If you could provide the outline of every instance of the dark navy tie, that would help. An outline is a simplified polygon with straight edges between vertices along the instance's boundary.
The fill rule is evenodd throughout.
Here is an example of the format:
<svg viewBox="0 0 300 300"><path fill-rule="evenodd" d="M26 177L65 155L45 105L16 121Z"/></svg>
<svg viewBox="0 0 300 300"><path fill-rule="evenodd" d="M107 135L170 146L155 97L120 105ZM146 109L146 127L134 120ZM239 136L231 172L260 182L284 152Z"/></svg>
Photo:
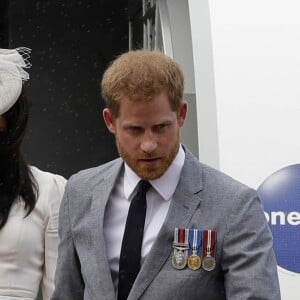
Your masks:
<svg viewBox="0 0 300 300"><path fill-rule="evenodd" d="M122 242L119 266L118 300L126 300L140 269L141 253L145 220L147 204L146 201L146 194L151 185L148 181L141 180L138 184L138 190L130 205L123 238Z"/></svg>

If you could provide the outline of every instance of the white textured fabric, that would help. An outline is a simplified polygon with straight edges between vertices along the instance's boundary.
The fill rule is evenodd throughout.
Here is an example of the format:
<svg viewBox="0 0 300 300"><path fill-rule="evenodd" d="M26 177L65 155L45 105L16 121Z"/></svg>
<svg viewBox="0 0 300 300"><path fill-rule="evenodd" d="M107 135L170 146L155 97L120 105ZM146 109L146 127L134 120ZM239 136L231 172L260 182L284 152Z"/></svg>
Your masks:
<svg viewBox="0 0 300 300"><path fill-rule="evenodd" d="M119 261L122 241L130 203L136 192L136 186L141 179L125 164L125 172L120 175L115 185L114 189L106 207L104 223L104 231L107 248L107 253L115 289L117 290L118 281ZM141 263L143 263L153 244L159 232L168 212L171 200L177 186L179 180L185 157L184 150L180 146L178 153L170 166L163 176L155 180L150 181L152 186L147 193L146 197L147 203L147 208L144 231L141 255L142 259Z"/></svg>
<svg viewBox="0 0 300 300"><path fill-rule="evenodd" d="M0 49L0 115L1 115L10 109L20 96L22 89L22 82L29 79L29 74L23 68L28 68L32 65L28 61L31 50L29 48L21 47L14 49Z"/></svg>
<svg viewBox="0 0 300 300"><path fill-rule="evenodd" d="M31 214L25 218L24 205L22 201L17 201L13 206L10 212L8 220L4 227L0 231L0 300L31 300L36 299L40 283L42 284L43 300L49 300L54 288L54 275L56 266L58 238L58 214L60 202L64 191L66 180L61 176L41 171L35 167L30 167L39 187L39 196L35 207Z"/></svg>

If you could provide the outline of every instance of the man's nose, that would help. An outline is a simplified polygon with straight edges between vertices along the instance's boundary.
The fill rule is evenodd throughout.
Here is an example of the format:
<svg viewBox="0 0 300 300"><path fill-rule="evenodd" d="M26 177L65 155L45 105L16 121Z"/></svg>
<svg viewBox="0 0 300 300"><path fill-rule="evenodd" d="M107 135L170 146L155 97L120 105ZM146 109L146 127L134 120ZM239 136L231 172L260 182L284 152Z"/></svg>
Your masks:
<svg viewBox="0 0 300 300"><path fill-rule="evenodd" d="M151 153L152 152L156 149L157 145L156 136L152 131L146 131L142 139L140 147L141 147L141 150L147 153Z"/></svg>

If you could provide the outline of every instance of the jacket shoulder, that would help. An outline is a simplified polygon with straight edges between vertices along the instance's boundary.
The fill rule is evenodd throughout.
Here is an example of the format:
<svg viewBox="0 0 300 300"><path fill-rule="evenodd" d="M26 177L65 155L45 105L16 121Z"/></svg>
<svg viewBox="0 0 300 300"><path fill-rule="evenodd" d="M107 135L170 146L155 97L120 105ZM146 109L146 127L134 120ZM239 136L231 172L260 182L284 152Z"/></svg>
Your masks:
<svg viewBox="0 0 300 300"><path fill-rule="evenodd" d="M73 185L77 186L80 185L84 185L98 182L109 176L109 174L117 173L121 167L123 162L121 158L118 158L98 166L82 170L72 175L69 179L67 185Z"/></svg>

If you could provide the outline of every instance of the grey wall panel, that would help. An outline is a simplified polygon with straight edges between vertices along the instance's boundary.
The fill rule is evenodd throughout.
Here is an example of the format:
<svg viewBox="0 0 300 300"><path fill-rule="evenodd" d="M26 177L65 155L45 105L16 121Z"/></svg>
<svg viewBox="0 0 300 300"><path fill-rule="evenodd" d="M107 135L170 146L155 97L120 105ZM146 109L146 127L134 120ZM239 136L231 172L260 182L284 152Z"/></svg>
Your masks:
<svg viewBox="0 0 300 300"><path fill-rule="evenodd" d="M188 0L158 0L160 15L163 40L163 48L165 53L176 61L181 67L183 71L185 79L185 97L189 104L188 117L182 130L181 138L183 142L197 158L199 153L198 148L197 114L196 113L195 83L194 74L192 46L190 22L188 4Z"/></svg>
<svg viewBox="0 0 300 300"><path fill-rule="evenodd" d="M187 118L181 132L181 140L184 144L188 146L189 149L197 158L199 155L198 139L197 132L197 115L196 102L196 98L195 94L184 94L184 98L188 103L188 111Z"/></svg>
<svg viewBox="0 0 300 300"><path fill-rule="evenodd" d="M198 46L193 48L193 56L195 68L195 83L198 123L197 121L199 144L199 159L204 162L216 168L220 168L219 147L216 100L215 87L215 76L214 72L212 40L209 5L208 0L202 0L198 2L198 10L191 11L192 18L190 21L193 42Z"/></svg>

